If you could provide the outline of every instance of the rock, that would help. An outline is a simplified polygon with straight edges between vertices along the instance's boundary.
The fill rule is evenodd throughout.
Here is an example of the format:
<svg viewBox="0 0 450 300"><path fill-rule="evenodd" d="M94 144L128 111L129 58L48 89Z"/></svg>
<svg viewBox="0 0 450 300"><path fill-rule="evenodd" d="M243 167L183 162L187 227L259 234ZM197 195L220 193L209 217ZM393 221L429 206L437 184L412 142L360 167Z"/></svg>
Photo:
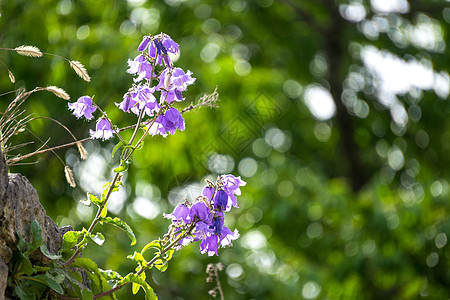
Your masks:
<svg viewBox="0 0 450 300"><path fill-rule="evenodd" d="M19 174L8 174L8 168L2 153L0 152L0 238L0 300L4 299L8 270L7 265L11 259L13 252L17 250L17 237L16 232L19 232L22 238L27 242L32 242L33 238L30 229L30 224L34 219L41 225L43 240L51 254L56 254L62 245L62 235L71 228L65 228L62 230L49 218L40 202L36 191L29 181L23 176ZM43 256L39 249L30 254L30 259L36 264L44 264Z"/></svg>
<svg viewBox="0 0 450 300"><path fill-rule="evenodd" d="M4 300L5 298L5 296L4 296L7 285L8 273L8 267L4 260L0 258L0 300Z"/></svg>

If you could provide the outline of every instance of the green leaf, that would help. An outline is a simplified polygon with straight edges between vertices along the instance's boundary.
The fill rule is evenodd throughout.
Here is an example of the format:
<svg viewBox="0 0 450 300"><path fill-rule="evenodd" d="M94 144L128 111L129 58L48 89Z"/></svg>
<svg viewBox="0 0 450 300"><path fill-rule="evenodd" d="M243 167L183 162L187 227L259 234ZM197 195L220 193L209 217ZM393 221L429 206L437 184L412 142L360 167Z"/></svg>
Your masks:
<svg viewBox="0 0 450 300"><path fill-rule="evenodd" d="M37 221L35 220L33 220L30 225L30 229L33 237L33 242L32 242L30 251L34 251L33 250L38 248L43 242L42 231L41 227Z"/></svg>
<svg viewBox="0 0 450 300"><path fill-rule="evenodd" d="M133 282L132 285L132 293L135 294L139 291L140 287L140 285L136 283Z"/></svg>
<svg viewBox="0 0 450 300"><path fill-rule="evenodd" d="M121 148L126 146L128 143L128 141L124 140L122 141L121 141L115 145L112 151L112 157L114 157L116 151Z"/></svg>
<svg viewBox="0 0 450 300"><path fill-rule="evenodd" d="M103 270L99 268L99 270L103 277L108 281L109 285L113 286L123 279L123 275L122 277L118 272L111 270Z"/></svg>
<svg viewBox="0 0 450 300"><path fill-rule="evenodd" d="M81 292L81 300L93 300L93 295L92 291L91 291L88 289L83 289Z"/></svg>
<svg viewBox="0 0 450 300"><path fill-rule="evenodd" d="M144 254L148 249L153 248L158 250L161 251L163 250L162 241L160 240L155 240L145 245L141 252L141 254Z"/></svg>
<svg viewBox="0 0 450 300"><path fill-rule="evenodd" d="M34 265L33 267L35 270L35 272L45 272L50 270L51 269L50 267L46 267Z"/></svg>
<svg viewBox="0 0 450 300"><path fill-rule="evenodd" d="M61 250L67 250L72 248L76 246L79 238L82 237L83 237L87 230L85 229L81 230L83 231L69 231L64 234L63 239L63 244L61 248Z"/></svg>
<svg viewBox="0 0 450 300"><path fill-rule="evenodd" d="M40 247L40 249L43 255L52 260L57 260L62 258L62 256L58 254L52 254L48 251L47 246L44 242Z"/></svg>
<svg viewBox="0 0 450 300"><path fill-rule="evenodd" d="M156 295L150 285L141 277L133 273L129 273L131 274L126 275L123 279L119 284L128 283L134 283L140 285L144 290L146 297L146 299L151 300L156 300L158 299Z"/></svg>
<svg viewBox="0 0 450 300"><path fill-rule="evenodd" d="M168 261L172 258L173 254L175 251L174 249L172 249L168 250L164 255L164 258Z"/></svg>
<svg viewBox="0 0 450 300"><path fill-rule="evenodd" d="M114 172L118 173L126 171L128 168L128 164L123 160L121 160L121 162L120 166L114 169Z"/></svg>
<svg viewBox="0 0 450 300"><path fill-rule="evenodd" d="M89 193L87 193L90 203L91 202L101 207L103 205L104 201L103 199L100 199L94 195Z"/></svg>
<svg viewBox="0 0 450 300"><path fill-rule="evenodd" d="M101 212L100 216L101 218L105 218L107 214L107 205L104 205Z"/></svg>
<svg viewBox="0 0 450 300"><path fill-rule="evenodd" d="M147 266L148 264L148 263L145 259L141 253L135 251L133 254L134 255L128 255L127 258L131 259L139 263L139 265L143 266Z"/></svg>
<svg viewBox="0 0 450 300"><path fill-rule="evenodd" d="M101 224L104 223L110 224L118 227L122 229L126 232L128 236L131 240L132 241L131 244L132 245L136 244L136 238L134 233L130 226L119 218L117 217L113 218L109 217L102 217L104 218L100 218L99 221Z"/></svg>
<svg viewBox="0 0 450 300"><path fill-rule="evenodd" d="M75 259L74 264L77 267L83 268L84 270L94 272L94 273L99 272L98 269L98 267L94 261L88 258L79 257Z"/></svg>
<svg viewBox="0 0 450 300"><path fill-rule="evenodd" d="M33 267L33 266L28 257L28 255L26 255L20 252L17 253L20 258L19 257L19 261L17 264L17 269L15 273L19 275L22 274L24 274L28 276L32 275L36 271Z"/></svg>
<svg viewBox="0 0 450 300"><path fill-rule="evenodd" d="M168 267L168 263L167 260L163 259L157 259L154 263L154 265L158 270L162 272L166 271L167 267Z"/></svg>
<svg viewBox="0 0 450 300"><path fill-rule="evenodd" d="M20 252L24 253L25 252L27 247L30 244L28 243L24 240L23 239L19 231L16 232L18 238L17 247L20 251Z"/></svg>
<svg viewBox="0 0 450 300"><path fill-rule="evenodd" d="M63 288L60 285L55 278L48 273L47 273L43 275L38 275L33 278L42 282L45 284L53 290L60 294L63 294L64 292Z"/></svg>
<svg viewBox="0 0 450 300"><path fill-rule="evenodd" d="M22 300L35 300L35 298L34 294L29 294L25 292L21 286L16 286L14 290L18 297Z"/></svg>
<svg viewBox="0 0 450 300"><path fill-rule="evenodd" d="M104 292L112 289L107 280L103 275L103 274L98 267L95 262L88 258L82 258L80 257L75 259L74 263L70 266L79 267L87 271L91 282L91 289L94 294L98 292ZM109 297L110 298L113 296Z"/></svg>
<svg viewBox="0 0 450 300"><path fill-rule="evenodd" d="M95 234L89 234L89 238L98 245L101 246L102 246L105 240L105 238L103 234L99 232L94 235Z"/></svg>
<svg viewBox="0 0 450 300"><path fill-rule="evenodd" d="M47 287L44 280L41 281L36 279L33 277L34 278L29 278L23 279L20 281L20 285L15 288L15 292L16 292L20 299L27 299L25 300L32 299L41 299L44 292L47 288Z"/></svg>

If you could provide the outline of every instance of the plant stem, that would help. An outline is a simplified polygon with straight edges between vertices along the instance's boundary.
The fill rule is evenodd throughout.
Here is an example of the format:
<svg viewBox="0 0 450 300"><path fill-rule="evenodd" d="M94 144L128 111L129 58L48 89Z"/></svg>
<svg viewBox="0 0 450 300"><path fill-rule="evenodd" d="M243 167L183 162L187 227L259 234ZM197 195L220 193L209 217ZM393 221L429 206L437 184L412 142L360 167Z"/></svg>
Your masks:
<svg viewBox="0 0 450 300"><path fill-rule="evenodd" d="M189 234L193 229L196 223L193 222L183 235L178 236L178 237L160 252L155 255L148 263L146 268L142 268L135 274L138 276L143 273L147 269L149 269L156 260L162 255L171 249L181 240ZM125 282L125 283L118 285L111 289L107 291L97 294L93 295L94 299L110 295L129 283L130 282ZM50 294L58 298L68 300L78 300L78 298L70 297L62 295L50 289ZM221 300L224 300L223 295L220 287L221 295ZM221 283L218 283L219 288ZM66 266L67 263L63 265Z"/></svg>
<svg viewBox="0 0 450 300"><path fill-rule="evenodd" d="M214 273L217 285L217 289L219 290L220 298L222 300L226 299L224 297L224 296L220 281L219 275L218 272L218 268L216 267L214 267Z"/></svg>

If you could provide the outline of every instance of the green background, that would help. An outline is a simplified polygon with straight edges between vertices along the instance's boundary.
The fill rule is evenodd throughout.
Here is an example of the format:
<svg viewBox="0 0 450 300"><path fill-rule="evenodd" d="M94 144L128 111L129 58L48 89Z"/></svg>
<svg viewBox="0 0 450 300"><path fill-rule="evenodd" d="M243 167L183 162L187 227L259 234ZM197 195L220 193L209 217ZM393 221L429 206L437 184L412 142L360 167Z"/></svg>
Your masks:
<svg viewBox="0 0 450 300"><path fill-rule="evenodd" d="M114 106L134 82L127 72L127 59L137 56L137 48L144 34L166 32L180 45L181 55L174 65L193 72L197 80L185 93L186 105L218 87L220 101L218 109L203 108L185 115L187 129L172 136L147 139L144 149L138 152L126 178L124 190L113 211L135 230L139 243L131 248L125 233L104 225L106 241L102 248L91 244L84 253L105 269L114 269L126 274L136 267L126 256L165 232L169 223L161 214L172 210L175 199L197 192L202 180L224 172L240 175L247 183L238 199L240 208L231 211L226 222L231 229L238 228L241 235L232 248L221 249L217 258L200 255L197 243L177 252L165 274L152 269L146 276L160 299L210 299L208 292L214 285L206 282L206 264L221 262L226 266L220 276L226 299L443 299L450 297L449 202L450 131L448 89L450 58L448 48L450 13L447 1L420 0L408 2L409 10L404 13L382 13L366 0L344 1L323 0L183 1L16 0L0 2L0 30L1 48L34 45L47 52L82 61L93 80L89 83L80 80L64 60L50 56L33 59L5 51L0 52L0 58L11 70L18 81L10 83L4 68L0 80L2 92L24 87L55 85L67 90L74 102L79 96L90 95L120 127L132 124L135 116L124 114ZM10 171L25 174L35 187L46 210L59 226L70 225L77 229L88 226L94 211L78 204L86 192L101 193L87 188L89 182L72 190L65 181L61 162L51 153L25 160L36 164L12 166ZM382 82L363 62L362 50L370 46L389 52L405 62L418 62L431 68L446 81L443 92L422 86L420 81L397 94L396 102L408 118L400 125L393 106L383 105ZM89 174L105 181L112 177L108 169L119 163L110 156L115 141L85 143L90 155L88 165L80 161L75 148L56 152L75 172L79 183L81 174ZM96 123L76 119L67 109L67 102L42 91L30 97L23 108L37 116L50 116L65 124L81 140ZM313 116L305 103L305 93L313 83L330 90L337 110L331 118L321 119ZM53 147L71 141L71 137L54 123L40 120L30 124L30 130ZM421 25L433 26L434 43L427 46L418 44L413 28ZM41 145L33 135L23 133L10 140L11 146L32 140L35 144L7 154L29 153ZM118 293L119 299L143 299L143 291L131 297L131 288L127 287ZM364 8L365 19L349 21L342 17ZM7 94L1 100L2 109L14 98Z"/></svg>

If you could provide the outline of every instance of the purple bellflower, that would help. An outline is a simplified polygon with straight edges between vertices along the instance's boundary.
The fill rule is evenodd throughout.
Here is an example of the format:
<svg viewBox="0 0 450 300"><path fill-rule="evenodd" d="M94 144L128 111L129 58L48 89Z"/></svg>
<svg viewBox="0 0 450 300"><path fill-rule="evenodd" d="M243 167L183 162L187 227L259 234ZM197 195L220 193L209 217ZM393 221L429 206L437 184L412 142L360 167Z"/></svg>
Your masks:
<svg viewBox="0 0 450 300"><path fill-rule="evenodd" d="M164 115L159 115L155 122L161 125L158 127L160 132L163 136L168 134L169 132L172 136L176 131L178 129L184 132L185 128L185 125L184 120L179 111L172 107L166 111Z"/></svg>
<svg viewBox="0 0 450 300"><path fill-rule="evenodd" d="M153 42L149 47L149 56L155 59L157 64L162 65L163 60L166 67L172 68L172 63L169 56L169 53L175 54L179 54L179 45L175 42L166 34L162 34L154 37Z"/></svg>
<svg viewBox="0 0 450 300"><path fill-rule="evenodd" d="M153 116L153 112L157 111L159 110L159 106L151 88L144 84L145 85L139 85L135 90L131 92L131 95L133 99L133 101L137 102L139 106L139 111L145 108L149 110L145 112L147 112L149 116Z"/></svg>
<svg viewBox="0 0 450 300"><path fill-rule="evenodd" d="M174 222L178 222L183 221L186 223L190 223L190 215L189 217L190 212L189 208L184 204L180 204L176 206L172 214L163 214L164 217L170 219Z"/></svg>
<svg viewBox="0 0 450 300"><path fill-rule="evenodd" d="M111 125L110 121L109 121L104 118L100 118L97 122L96 126L96 130L90 130L90 134L92 138L100 139L105 140L111 138L115 132L111 129Z"/></svg>
<svg viewBox="0 0 450 300"><path fill-rule="evenodd" d="M230 174L222 176L222 180L224 185L223 187L229 198L228 197L228 202L226 207L226 211L229 211L231 208L231 206L238 208L237 204L237 200L236 196L241 195L240 186L244 186L247 184L239 177L241 176L236 177Z"/></svg>
<svg viewBox="0 0 450 300"><path fill-rule="evenodd" d="M139 108L137 104L137 101L134 100L132 96L128 91L123 97L123 101L120 103L115 103L119 108L125 112L129 113L131 111L130 110L134 113L138 115L139 113Z"/></svg>
<svg viewBox="0 0 450 300"><path fill-rule="evenodd" d="M211 220L211 211L209 207L207 207L205 203L201 202L196 202L190 209L190 211L189 216L191 221L197 220L202 221L208 224Z"/></svg>
<svg viewBox="0 0 450 300"><path fill-rule="evenodd" d="M148 36L144 36L143 39L138 48L138 51L142 52L143 51L147 48L149 43L150 43L150 37Z"/></svg>
<svg viewBox="0 0 450 300"><path fill-rule="evenodd" d="M214 187L210 181L202 191L202 196L199 196L196 203L189 207L189 204L181 204L174 208L174 212L170 214L164 214L165 217L172 220L172 223L175 227L175 231L174 238L178 238L180 234L187 234L179 242L177 249L192 242L200 241L200 250L202 254L206 253L210 256L214 255L218 255L218 248L232 245L232 241L239 237L239 233L236 228L233 232L225 225L224 213L225 209L230 202L229 194L235 195L240 193L239 187L247 184L238 177L231 175L222 175L217 180Z"/></svg>
<svg viewBox="0 0 450 300"><path fill-rule="evenodd" d="M214 208L220 211L224 211L227 207L228 203L228 199L229 197L227 193L223 190L218 190L214 196Z"/></svg>
<svg viewBox="0 0 450 300"><path fill-rule="evenodd" d="M144 79L150 80L151 78L156 76L156 75L153 70L152 66L147 60L143 54L137 56L134 60L128 60L128 64L129 68L127 69L127 73L132 74L136 74L139 76L133 80L136 82L140 82Z"/></svg>
<svg viewBox="0 0 450 300"><path fill-rule="evenodd" d="M79 118L83 116L87 119L89 120L93 118L93 117L92 113L98 108L94 106L93 105L92 100L90 97L86 96L81 96L77 101L73 103L69 103L68 106L70 110L73 110L73 114L78 118Z"/></svg>

